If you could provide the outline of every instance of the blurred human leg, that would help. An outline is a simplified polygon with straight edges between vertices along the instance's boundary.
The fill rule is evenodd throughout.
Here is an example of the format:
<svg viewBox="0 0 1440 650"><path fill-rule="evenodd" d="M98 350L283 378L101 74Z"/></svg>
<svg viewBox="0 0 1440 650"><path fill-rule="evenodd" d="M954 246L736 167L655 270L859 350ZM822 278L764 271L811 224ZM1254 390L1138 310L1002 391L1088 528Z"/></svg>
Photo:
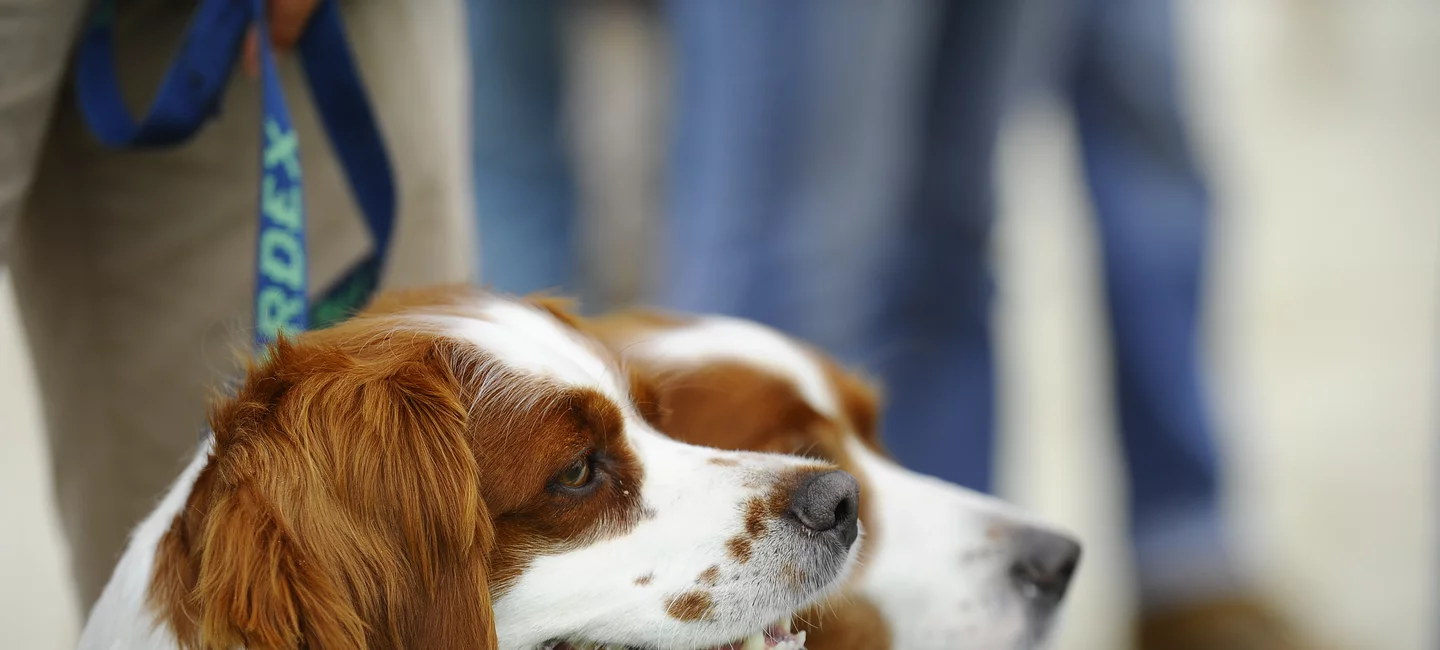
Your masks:
<svg viewBox="0 0 1440 650"><path fill-rule="evenodd" d="M883 283L903 236L905 210L909 208L925 130L920 117L928 107L935 53L940 33L936 26L941 4L933 2L876 3L871 0L814 0L807 22L811 26L803 57L803 119L797 120L795 167L783 197L793 223L785 252L796 283L791 309L796 332L856 365L870 365L880 357L866 338L892 288Z"/></svg>
<svg viewBox="0 0 1440 650"><path fill-rule="evenodd" d="M54 103L63 81L71 45L87 4L82 0L0 0L0 268L4 268L11 253L12 235L32 183L43 140L51 118Z"/></svg>
<svg viewBox="0 0 1440 650"><path fill-rule="evenodd" d="M1016 4L1007 0L944 2L936 21L939 31L929 72L927 101L919 114L918 169L897 226L900 236L891 249L880 285L881 308L876 309L864 342L886 387L889 402L884 422L888 444L899 460L913 469L985 491L991 487L994 449L995 367L990 322L992 285L989 255L990 235L995 210L993 160L1003 106L1009 53L1015 28Z"/></svg>
<svg viewBox="0 0 1440 650"><path fill-rule="evenodd" d="M1205 394L1198 328L1209 204L1204 180L1189 144L1178 93L1172 3L1152 0L1087 0L1070 88L1101 246L1113 344L1118 422L1130 472L1132 524L1143 595L1148 601L1183 596L1169 591L1227 587L1232 578L1218 508L1219 469Z"/></svg>
<svg viewBox="0 0 1440 650"><path fill-rule="evenodd" d="M934 37L935 2L874 3L870 0L800 0L784 6L728 7L716 2L677 3L680 101L674 176L670 303L693 309L738 313L781 327L853 360L864 361L863 326L887 289L878 284L881 263L897 237L898 214L910 191L919 134L915 117L923 110ZM754 53L734 57L732 44L744 44Z"/></svg>
<svg viewBox="0 0 1440 650"><path fill-rule="evenodd" d="M473 169L479 245L478 280L503 291L522 294L546 289L583 290L575 273L576 248L576 195L564 125L563 35L562 0L467 0L473 117Z"/></svg>
<svg viewBox="0 0 1440 650"><path fill-rule="evenodd" d="M1141 650L1295 650L1314 647L1251 587L1232 554L1220 507L1221 470L1207 397L1199 328L1210 204L1204 178L1190 145L1179 90L1173 2L1151 0L1082 0L1087 9L1070 87L1101 244L1113 344L1118 419L1130 477L1132 533L1143 616L1136 630Z"/></svg>
<svg viewBox="0 0 1440 650"><path fill-rule="evenodd" d="M988 487L993 443L993 359L990 351L986 246L993 209L991 170L1013 14L1010 2L862 2L730 3L682 0L671 5L678 46L679 122L667 304L683 309L722 312L761 320L809 339L878 372L890 396L887 442L903 463L971 486Z"/></svg>
<svg viewBox="0 0 1440 650"><path fill-rule="evenodd" d="M670 225L661 302L676 309L730 314L754 319L794 331L792 267L787 258L789 219L786 200L794 170L797 123L803 118L799 87L805 3L764 0L674 0L666 6L674 44L675 123L670 166Z"/></svg>
<svg viewBox="0 0 1440 650"><path fill-rule="evenodd" d="M227 91L222 114L187 145L161 151L112 151L98 144L83 125L71 92L63 93L44 145L34 185L18 223L11 267L20 311L36 369L54 469L57 502L84 611L99 593L129 533L185 462L203 428L206 394L226 380L238 354L248 349L253 286L260 129L258 81L238 76ZM469 227L463 144L453 137L464 130L463 99L452 92L463 80L463 33L459 3L368 2L346 5L346 25L385 135L397 178L399 211L385 286L463 281L468 275ZM280 66L300 142L307 193L311 287L324 288L364 254L369 238L312 108L299 62L287 56ZM117 28L119 74L128 91L140 98L173 58L173 45L190 19L192 3L167 1L125 3Z"/></svg>

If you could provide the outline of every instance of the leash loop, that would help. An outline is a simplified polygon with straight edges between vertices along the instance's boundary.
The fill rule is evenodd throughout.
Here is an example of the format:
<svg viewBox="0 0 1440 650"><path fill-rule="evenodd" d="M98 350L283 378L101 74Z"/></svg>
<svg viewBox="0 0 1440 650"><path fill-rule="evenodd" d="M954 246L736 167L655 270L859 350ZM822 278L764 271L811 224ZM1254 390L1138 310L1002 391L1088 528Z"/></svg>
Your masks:
<svg viewBox="0 0 1440 650"><path fill-rule="evenodd" d="M333 325L365 305L377 288L393 234L397 194L388 154L345 33L336 0L322 0L299 39L297 49L316 109L348 181L372 239L372 250L311 304L308 289L305 198L298 139L293 127L265 17L265 0L201 0L177 54L145 116L136 122L123 98L115 64L114 26L117 0L100 0L86 27L77 52L76 91L83 118L99 141L115 149L150 149L174 146L190 140L219 110L225 89L237 65L247 33L253 25L259 34L262 91L261 180L258 195L259 230L257 238L254 301L255 346L263 350L284 334Z"/></svg>

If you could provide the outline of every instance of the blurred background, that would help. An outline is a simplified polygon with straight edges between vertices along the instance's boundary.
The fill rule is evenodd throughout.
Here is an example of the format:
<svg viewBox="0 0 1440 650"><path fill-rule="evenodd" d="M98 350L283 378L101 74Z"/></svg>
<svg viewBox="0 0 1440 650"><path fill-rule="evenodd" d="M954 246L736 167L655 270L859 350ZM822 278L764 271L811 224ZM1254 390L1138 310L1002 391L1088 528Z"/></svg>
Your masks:
<svg viewBox="0 0 1440 650"><path fill-rule="evenodd" d="M1011 100L995 111L995 156L947 164L994 168L996 218L985 248L966 258L993 268L994 382L997 492L1080 532L1088 549L1056 646L1064 650L1123 650L1154 592L1143 592L1125 504L1132 487L1119 438L1112 377L1121 372L1105 300L1107 283L1134 270L1115 260L1128 239L1099 210L1124 210L1128 200L1107 194L1096 169L1201 171L1209 190L1145 196L1165 208L1190 201L1210 217L1205 266L1196 269L1204 305L1198 323L1209 392L1205 426L1219 451L1219 509L1230 526L1231 558L1251 597L1328 649L1427 650L1440 647L1436 444L1440 318L1440 4L1429 0L1178 0L1173 6L1174 38L1112 13L1096 22L1046 10L1017 16L1016 38L963 61L1014 60L993 83ZM520 124L496 135L477 123L477 185L485 280L566 284L595 308L654 301L686 306L724 282L726 265L678 264L668 243L702 240L706 229L664 218L678 211L773 210L828 214L876 199L863 190L878 177L903 179L918 167L883 139L842 138L850 127L881 125L909 85L869 63L891 55L897 70L916 69L924 49L904 47L924 16L865 22L863 39L832 15L805 55L856 63L816 69L801 94L831 110L786 115L782 127L766 122L765 103L727 103L677 71L671 52L688 47L697 66L719 54L785 67L764 42L726 41L721 15L690 9L661 16L657 2L559 2L559 31L493 28L487 47L524 47L549 39L555 59L521 74L478 52L477 90L510 86L539 96L558 91L560 136L529 160L506 158L544 138L543 113L478 98L477 115L493 124ZM78 618L69 599L31 373L6 283L0 289L0 573L0 648L61 648L73 645ZM797 134L852 145L806 149L807 169L826 169L827 157L870 156L870 167L850 165L825 173L832 195L776 199L752 184L782 183L774 169L745 169L744 139ZM844 245L905 239L857 217L822 245L818 305L837 305L836 282L887 298L883 278L851 270L873 255ZM1168 46L1176 55L1174 96L1187 119L1188 143L1177 144L1145 111L1166 111L1165 79L1136 82ZM1086 43L1113 44L1140 33L1139 49L1100 56L1122 72L1098 75L1102 93L1076 91L1070 74ZM537 233L508 230L500 214L576 214L573 252L515 248L563 232L564 222ZM570 189L537 206L515 190L557 161L565 157ZM868 367L902 355L848 348L845 330L784 322ZM701 69L696 75L752 93L796 91L768 77ZM1136 140L1085 140L1127 121L1161 153L1131 169ZM669 136L705 112L732 142L676 142ZM1184 225L1158 233L1178 254L1159 255L1162 268L1185 267ZM941 125L915 138L917 151L945 137L964 143L964 128ZM1141 97L1109 122L1102 111L1105 95ZM746 312L744 297L717 294L710 309ZM935 290L933 301L964 298L964 280ZM1140 16L1167 2L1113 1ZM1138 391L1172 380L1140 373ZM977 28L960 40L981 42L994 33ZM980 95L961 93L960 106L986 103ZM967 471L952 459L935 473ZM1145 315L1175 305L1140 304ZM771 26L804 19L798 9ZM767 283L775 269L749 269ZM1100 37L1075 36L1099 23ZM746 191L770 201L736 199Z"/></svg>

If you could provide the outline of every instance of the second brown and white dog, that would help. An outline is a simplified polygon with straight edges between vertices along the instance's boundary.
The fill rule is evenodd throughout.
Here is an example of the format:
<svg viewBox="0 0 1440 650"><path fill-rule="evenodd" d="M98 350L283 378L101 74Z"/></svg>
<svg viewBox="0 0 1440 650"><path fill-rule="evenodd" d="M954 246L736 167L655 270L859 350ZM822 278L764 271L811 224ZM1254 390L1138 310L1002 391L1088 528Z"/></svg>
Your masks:
<svg viewBox="0 0 1440 650"><path fill-rule="evenodd" d="M731 318L682 316L636 311L592 320L586 327L628 365L642 413L661 431L684 442L727 449L801 454L832 462L858 477L862 487L860 519L866 528L861 567L845 594L803 616L810 650L864 649L933 650L1026 650L1044 642L1080 558L1080 546L1069 536L1031 520L998 500L904 469L886 455L878 435L878 399L875 391L863 380L815 350L760 324Z"/></svg>

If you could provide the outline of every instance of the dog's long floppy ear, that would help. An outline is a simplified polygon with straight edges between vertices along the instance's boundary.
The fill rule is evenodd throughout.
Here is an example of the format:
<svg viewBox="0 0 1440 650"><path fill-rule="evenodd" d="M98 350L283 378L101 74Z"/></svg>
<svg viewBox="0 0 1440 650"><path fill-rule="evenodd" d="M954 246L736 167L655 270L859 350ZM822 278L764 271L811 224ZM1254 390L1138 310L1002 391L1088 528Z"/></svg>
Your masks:
<svg viewBox="0 0 1440 650"><path fill-rule="evenodd" d="M448 648L491 650L498 648L488 581L488 557L495 548L493 523L481 494L478 463L467 439L468 409L461 398L462 390L453 366L456 350L433 348L419 362L403 364L388 376L393 412L377 414L377 419L400 431L412 426L411 431L398 435L402 456L391 458L387 473L400 509L399 538L412 583L395 646L415 649ZM393 476L403 477L403 484L393 484Z"/></svg>
<svg viewBox="0 0 1440 650"><path fill-rule="evenodd" d="M214 503L201 544L203 551L194 598L201 604L200 647L265 649L276 648L458 648L493 650L498 647L491 611L485 555L492 538L488 521L466 549L435 540L416 548L361 534L343 542L350 547L341 552L318 553L309 549L270 512L270 508L252 488L242 488ZM340 563L357 561L371 566L345 566Z"/></svg>
<svg viewBox="0 0 1440 650"><path fill-rule="evenodd" d="M495 539L480 493L477 466L467 436L467 415L447 351L418 338L413 350L387 345L389 355L377 358L339 346L306 349L281 343L262 366L253 369L239 393L212 413L214 449L185 510L163 540L150 596L186 648L473 648L492 650L497 646L485 565Z"/></svg>
<svg viewBox="0 0 1440 650"><path fill-rule="evenodd" d="M297 542L292 531L272 514L273 507L253 487L243 486L214 501L200 540L200 560L194 596L200 606L199 647L227 648L366 647L366 624L333 570L316 560Z"/></svg>

